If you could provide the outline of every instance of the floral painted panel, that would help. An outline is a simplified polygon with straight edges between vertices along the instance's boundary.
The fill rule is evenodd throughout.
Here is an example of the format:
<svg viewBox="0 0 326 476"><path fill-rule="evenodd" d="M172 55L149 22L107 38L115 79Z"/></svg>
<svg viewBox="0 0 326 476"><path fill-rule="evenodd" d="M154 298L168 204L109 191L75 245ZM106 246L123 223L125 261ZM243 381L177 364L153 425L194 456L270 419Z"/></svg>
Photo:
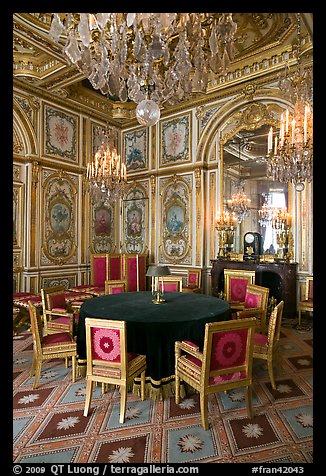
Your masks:
<svg viewBox="0 0 326 476"><path fill-rule="evenodd" d="M43 191L45 211L44 217L43 240L43 248L45 256L52 262L62 263L67 261L72 258L75 252L76 234L76 189L73 183L67 178L61 176L56 173L49 176L45 182Z"/></svg>
<svg viewBox="0 0 326 476"><path fill-rule="evenodd" d="M189 185L186 181L174 179L172 183L166 185L162 195L162 216L163 232L162 253L163 251L162 261L185 263L190 263L190 224L191 220L190 213L190 190Z"/></svg>
<svg viewBox="0 0 326 476"><path fill-rule="evenodd" d="M139 130L130 132L124 133L123 140L123 151L127 170L147 169L147 151L148 150L147 141L148 133L146 128L144 128Z"/></svg>
<svg viewBox="0 0 326 476"><path fill-rule="evenodd" d="M200 132L201 134L208 123L211 118L218 109L218 107L213 107L215 108L208 109L205 111L200 119Z"/></svg>
<svg viewBox="0 0 326 476"><path fill-rule="evenodd" d="M104 134L108 131L109 138L111 139L112 143L112 144L117 150L118 146L118 133L117 129L113 127L109 127L107 128L103 126L95 124L92 124L92 155L93 157L100 146L102 142Z"/></svg>
<svg viewBox="0 0 326 476"><path fill-rule="evenodd" d="M124 244L127 253L144 253L145 249L147 232L148 201L146 195L146 191L141 186L137 186L127 193L126 198L123 202L124 219L123 224Z"/></svg>
<svg viewBox="0 0 326 476"><path fill-rule="evenodd" d="M92 206L92 247L94 253L108 253L113 252L114 244L114 210L113 205L100 202Z"/></svg>
<svg viewBox="0 0 326 476"><path fill-rule="evenodd" d="M170 120L161 123L161 151L160 164L165 165L177 163L189 162L191 158L190 155L190 115L185 115L180 117Z"/></svg>
<svg viewBox="0 0 326 476"><path fill-rule="evenodd" d="M45 126L44 141L44 154L47 156L65 159L72 161L77 161L78 141L78 127L77 129L78 120L77 116L69 115L59 110L53 108L49 106L45 106L44 111L45 116L44 121Z"/></svg>

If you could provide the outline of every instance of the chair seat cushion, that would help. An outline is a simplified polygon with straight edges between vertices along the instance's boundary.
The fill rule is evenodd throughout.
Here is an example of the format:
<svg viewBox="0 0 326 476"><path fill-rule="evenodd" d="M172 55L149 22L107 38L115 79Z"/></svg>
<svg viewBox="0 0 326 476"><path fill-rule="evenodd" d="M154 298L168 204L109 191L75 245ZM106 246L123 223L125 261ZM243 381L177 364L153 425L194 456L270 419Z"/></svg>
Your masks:
<svg viewBox="0 0 326 476"><path fill-rule="evenodd" d="M146 366L146 356L138 354L131 353L127 353L128 365L128 376L132 375L136 373L145 366ZM108 365L94 365L93 367L92 374L96 376L108 377L109 378L120 378L120 368L112 367Z"/></svg>
<svg viewBox="0 0 326 476"><path fill-rule="evenodd" d="M254 336L254 345L265 346L269 345L268 344L268 337L265 335L257 333L255 333Z"/></svg>
<svg viewBox="0 0 326 476"><path fill-rule="evenodd" d="M70 343L74 343L74 341L70 334L67 332L61 332L63 333L59 333L51 334L47 335L42 338L42 347L51 346L55 344Z"/></svg>
<svg viewBox="0 0 326 476"><path fill-rule="evenodd" d="M68 312L66 308L56 307L57 308L52 308L51 311L52 313L56 313L67 314L67 312Z"/></svg>

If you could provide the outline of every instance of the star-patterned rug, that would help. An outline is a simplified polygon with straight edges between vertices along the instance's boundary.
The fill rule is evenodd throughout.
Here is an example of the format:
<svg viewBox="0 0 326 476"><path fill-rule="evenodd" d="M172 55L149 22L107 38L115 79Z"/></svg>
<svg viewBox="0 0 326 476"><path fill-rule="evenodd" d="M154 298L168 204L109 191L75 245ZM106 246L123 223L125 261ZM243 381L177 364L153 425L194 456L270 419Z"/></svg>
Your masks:
<svg viewBox="0 0 326 476"><path fill-rule="evenodd" d="M209 430L202 430L198 394L189 395L177 405L172 397L161 402L148 399L142 401L132 393L128 394L125 424L119 424L120 395L117 389L102 393L101 384L95 388L88 417L83 416L85 397L85 377L78 377L75 383L71 384L71 367L66 368L63 360L58 359L44 363L38 389L32 390L33 379L30 375L33 353L31 332L24 332L14 337L13 392L13 458L16 463L242 463L311 463L313 459L313 334L312 326L297 328L288 324L282 327L280 343L280 367L276 375L276 390L272 389L265 364L258 361L254 363L253 405L254 417L250 420L247 415L243 389L209 395Z"/></svg>

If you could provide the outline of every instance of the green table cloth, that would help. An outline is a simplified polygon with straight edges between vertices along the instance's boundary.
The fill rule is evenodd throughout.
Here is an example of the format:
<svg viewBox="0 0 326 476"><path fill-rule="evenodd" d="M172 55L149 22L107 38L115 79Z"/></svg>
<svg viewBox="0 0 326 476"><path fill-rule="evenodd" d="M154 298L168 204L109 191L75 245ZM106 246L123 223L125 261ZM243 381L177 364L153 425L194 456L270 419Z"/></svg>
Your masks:
<svg viewBox="0 0 326 476"><path fill-rule="evenodd" d="M202 294L170 292L165 294L166 303L157 305L152 303L153 298L150 291L131 292L109 295L105 295L86 300L80 308L79 320L77 332L77 348L79 361L86 359L85 317L89 317L118 320L125 320L127 324L127 351L146 355L147 361L147 373L155 382L175 374L175 366L174 345L177 340L190 340L202 348L204 339L205 325L208 322L231 320L231 311L228 303L215 297Z"/></svg>

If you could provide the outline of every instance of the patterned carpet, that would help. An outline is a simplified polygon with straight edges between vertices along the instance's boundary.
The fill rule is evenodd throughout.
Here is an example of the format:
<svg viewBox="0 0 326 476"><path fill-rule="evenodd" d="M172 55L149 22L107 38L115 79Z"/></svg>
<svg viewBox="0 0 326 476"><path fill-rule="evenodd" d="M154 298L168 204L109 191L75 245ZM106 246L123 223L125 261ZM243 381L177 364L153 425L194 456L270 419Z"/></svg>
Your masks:
<svg viewBox="0 0 326 476"><path fill-rule="evenodd" d="M128 394L126 418L124 425L119 423L119 394L117 390L110 391L102 395L100 385L94 390L89 417L83 417L85 394L85 378L78 378L75 384L71 384L71 368L65 368L63 360L50 361L43 366L39 389L32 390L32 380L29 376L32 360L32 340L29 331L14 337L13 394L13 452L14 462L25 463L246 463L309 463L313 461L313 407L312 397L313 375L313 333L310 322L299 330L293 327L293 320L283 323L281 338L281 367L276 377L277 390L272 390L265 365L256 361L254 368L253 404L254 419L247 419L243 390L214 394L209 397L209 430L204 431L201 426L198 395L190 395L177 406L172 398L164 401L142 400L132 394Z"/></svg>

